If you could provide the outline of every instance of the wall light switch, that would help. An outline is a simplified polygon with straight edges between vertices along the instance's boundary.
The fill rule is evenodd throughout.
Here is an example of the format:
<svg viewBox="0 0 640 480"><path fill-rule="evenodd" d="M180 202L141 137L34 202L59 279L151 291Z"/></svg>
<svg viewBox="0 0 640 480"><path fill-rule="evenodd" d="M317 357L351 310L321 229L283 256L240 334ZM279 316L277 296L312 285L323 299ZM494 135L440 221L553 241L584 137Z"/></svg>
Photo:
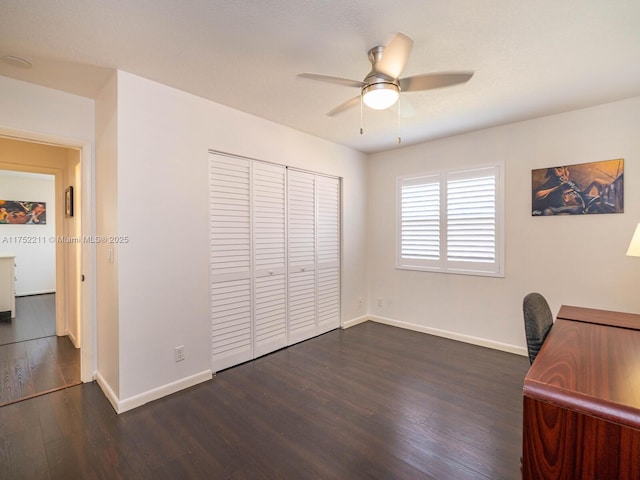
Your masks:
<svg viewBox="0 0 640 480"><path fill-rule="evenodd" d="M180 346L176 346L174 350L175 350L175 362L179 362L185 360L184 346L182 345Z"/></svg>

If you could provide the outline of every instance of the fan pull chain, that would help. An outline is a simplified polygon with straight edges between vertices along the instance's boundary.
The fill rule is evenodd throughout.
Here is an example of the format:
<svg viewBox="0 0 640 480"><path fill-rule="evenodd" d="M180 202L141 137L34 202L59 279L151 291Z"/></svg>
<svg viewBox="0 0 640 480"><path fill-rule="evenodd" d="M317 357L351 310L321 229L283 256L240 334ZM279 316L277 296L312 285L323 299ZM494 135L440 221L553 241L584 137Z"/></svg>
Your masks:
<svg viewBox="0 0 640 480"><path fill-rule="evenodd" d="M397 109L397 144L401 144L402 139L401 138L401 98L398 98Z"/></svg>
<svg viewBox="0 0 640 480"><path fill-rule="evenodd" d="M363 126L363 97L361 93L360 98L360 133L361 135L364 133Z"/></svg>

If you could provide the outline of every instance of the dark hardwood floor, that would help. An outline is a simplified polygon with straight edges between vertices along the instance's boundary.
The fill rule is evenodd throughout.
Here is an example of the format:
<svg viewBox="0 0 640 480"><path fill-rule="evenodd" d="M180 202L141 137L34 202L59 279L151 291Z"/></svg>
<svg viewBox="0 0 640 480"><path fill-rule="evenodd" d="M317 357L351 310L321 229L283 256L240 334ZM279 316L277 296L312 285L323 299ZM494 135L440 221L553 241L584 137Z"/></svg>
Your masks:
<svg viewBox="0 0 640 480"><path fill-rule="evenodd" d="M23 341L36 339L55 335L56 322L55 299L55 294L45 294L41 295L36 295L16 297L16 317L10 321L0 321L0 345L4 345Z"/></svg>
<svg viewBox="0 0 640 480"><path fill-rule="evenodd" d="M9 322L5 321L0 322L0 406L4 405L80 383L80 359L79 352L68 338L55 336L55 294L20 297L16 298L16 317Z"/></svg>
<svg viewBox="0 0 640 480"><path fill-rule="evenodd" d="M207 382L117 416L95 382L84 384L0 408L0 478L215 479L492 479L520 479L522 385L528 366L528 358L379 324L368 322L343 331L337 330L222 372Z"/></svg>

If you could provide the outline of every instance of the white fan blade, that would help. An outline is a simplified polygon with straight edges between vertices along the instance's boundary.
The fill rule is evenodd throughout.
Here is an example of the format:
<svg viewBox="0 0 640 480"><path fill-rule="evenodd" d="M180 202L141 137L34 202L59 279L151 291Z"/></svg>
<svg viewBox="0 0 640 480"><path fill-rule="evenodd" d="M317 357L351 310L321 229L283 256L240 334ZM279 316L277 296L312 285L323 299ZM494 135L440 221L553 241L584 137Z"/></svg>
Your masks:
<svg viewBox="0 0 640 480"><path fill-rule="evenodd" d="M407 119L415 117L418 113L415 106L411 100L409 96L404 96L402 94L398 100L398 109L400 118Z"/></svg>
<svg viewBox="0 0 640 480"><path fill-rule="evenodd" d="M417 91L433 89L444 87L467 82L473 75L473 72L458 72L454 73L445 73L425 74L404 78L398 81L402 92L413 91Z"/></svg>
<svg viewBox="0 0 640 480"><path fill-rule="evenodd" d="M298 77L321 81L340 85L352 87L357 87L361 88L365 85L363 82L354 80L337 77L308 73L298 74Z"/></svg>
<svg viewBox="0 0 640 480"><path fill-rule="evenodd" d="M353 98L336 107L327 113L328 116L333 116L340 113L344 112L344 111L357 105L360 101L360 96L357 96Z"/></svg>
<svg viewBox="0 0 640 480"><path fill-rule="evenodd" d="M407 36L399 32L384 48L381 59L375 65L375 70L393 79L398 79L405 67L412 49L413 41Z"/></svg>

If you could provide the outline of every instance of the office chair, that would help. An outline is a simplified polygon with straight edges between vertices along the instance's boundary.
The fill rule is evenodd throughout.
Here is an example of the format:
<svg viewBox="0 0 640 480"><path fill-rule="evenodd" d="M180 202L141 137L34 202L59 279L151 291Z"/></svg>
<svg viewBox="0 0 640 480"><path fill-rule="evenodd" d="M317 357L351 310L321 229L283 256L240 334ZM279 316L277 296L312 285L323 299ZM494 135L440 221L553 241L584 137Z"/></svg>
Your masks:
<svg viewBox="0 0 640 480"><path fill-rule="evenodd" d="M553 324L553 316L546 300L540 293L529 293L524 297L523 306L524 320L528 354L531 365L536 357L545 339Z"/></svg>

